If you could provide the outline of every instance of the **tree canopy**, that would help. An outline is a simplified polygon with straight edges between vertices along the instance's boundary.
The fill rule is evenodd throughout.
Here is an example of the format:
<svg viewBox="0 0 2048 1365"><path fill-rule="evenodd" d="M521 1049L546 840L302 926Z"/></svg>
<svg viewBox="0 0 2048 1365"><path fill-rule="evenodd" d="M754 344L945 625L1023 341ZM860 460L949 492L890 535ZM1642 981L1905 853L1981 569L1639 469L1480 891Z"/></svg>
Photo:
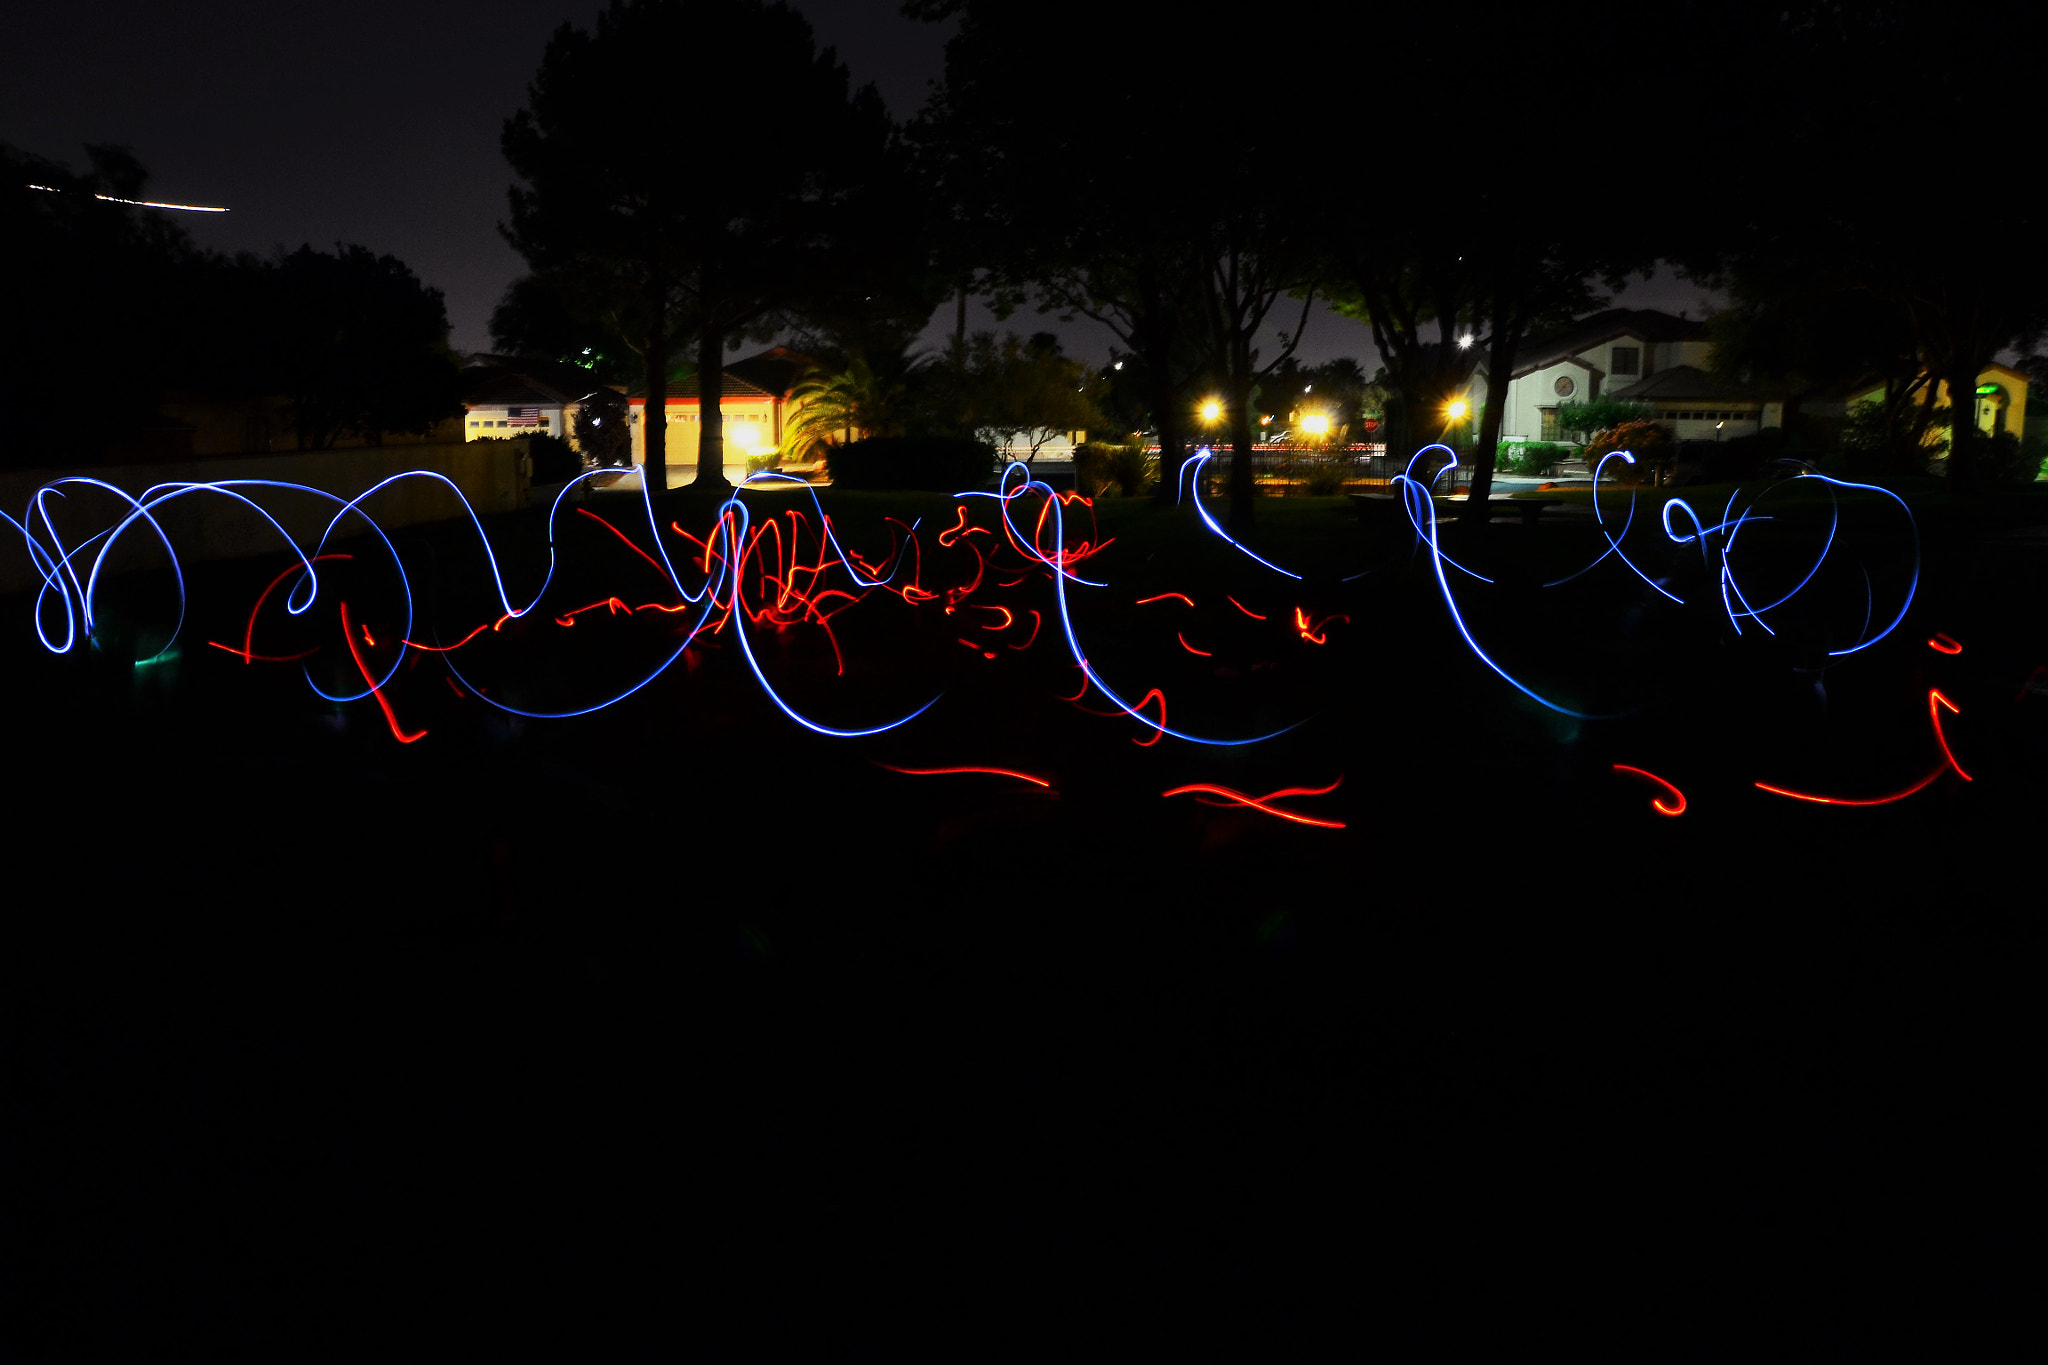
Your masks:
<svg viewBox="0 0 2048 1365"><path fill-rule="evenodd" d="M786 5L751 0L612 0L589 33L566 24L551 38L522 107L503 126L502 147L515 175L506 234L532 271L507 321L633 351L653 414L666 404L672 349L693 353L701 412L697 482L724 484L719 396L725 350L750 335L763 341L805 309L852 311L851 295L870 302L870 268L893 227L901 241L901 198L913 188L880 100L871 86L856 90L832 49L817 50L808 22ZM763 166L736 172L727 125L744 109L747 145L768 149ZM646 424L646 458L650 479L665 480L665 424ZM550 297L555 316L540 328L535 292Z"/></svg>

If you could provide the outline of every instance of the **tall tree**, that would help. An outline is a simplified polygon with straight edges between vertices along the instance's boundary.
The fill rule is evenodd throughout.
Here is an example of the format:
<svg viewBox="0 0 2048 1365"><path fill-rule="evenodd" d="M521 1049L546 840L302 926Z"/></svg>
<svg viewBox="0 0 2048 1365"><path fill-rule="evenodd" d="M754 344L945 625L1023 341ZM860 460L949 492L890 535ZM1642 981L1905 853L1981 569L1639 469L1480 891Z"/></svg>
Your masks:
<svg viewBox="0 0 2048 1365"><path fill-rule="evenodd" d="M5 259L4 303L0 303L0 404L10 415L0 426L0 462L22 465L90 458L109 431L149 419L160 383L195 355L180 335L182 325L209 314L182 310L183 277L198 256L170 214L118 201L144 198L149 175L131 152L116 146L89 145L85 171L0 142L0 250Z"/></svg>
<svg viewBox="0 0 2048 1365"><path fill-rule="evenodd" d="M1553 147L1515 123L1530 53L1544 49L1549 16L1533 11L1499 11L1469 29L1462 13L1409 9L1389 16L1379 47L1400 56L1376 72L1377 107L1404 114L1382 133L1374 167L1414 167L1418 157L1431 159L1431 179L1340 177L1313 204L1338 310L1370 322L1394 395L1389 450L1402 455L1447 435L1449 405L1465 396L1475 370L1485 369L1487 400L1478 416L1469 516L1484 519L1509 384L1524 343L1539 330L1598 305L1595 281L1617 289L1629 272L1648 269L1657 255L1651 230L1633 215L1554 206L1533 191L1555 183ZM1617 108L1602 121L1603 154L1623 164L1637 155L1652 125ZM1622 66L1634 37L1598 31L1574 42L1574 64L1596 71ZM1459 74L1455 95L1437 64L1408 60L1416 52L1445 54ZM1343 109L1319 90L1318 118L1339 118Z"/></svg>
<svg viewBox="0 0 2048 1365"><path fill-rule="evenodd" d="M1144 386L1161 447L1162 472L1178 471L1192 414L1191 383L1205 371L1203 292L1211 258L1201 226L1184 212L1211 172L1201 139L1190 135L1190 110L1155 83L1115 76L1086 86L1087 118L1046 119L1041 104L1019 96L1020 73L1068 69L1076 62L1075 35L1085 33L1088 58L1103 71L1200 70L1203 45L1191 26L1074 0L909 0L904 12L927 20L958 16L959 28L947 44L945 81L912 130L948 214L958 276L972 274L1000 316L1029 301L1045 312L1089 318L1109 329ZM1161 479L1161 496L1172 496L1171 479ZM955 334L965 353L963 321Z"/></svg>
<svg viewBox="0 0 2048 1365"><path fill-rule="evenodd" d="M697 486L726 487L721 399L724 352L749 334L764 340L793 314L858 285L861 250L881 240L884 208L910 185L886 113L871 85L855 91L832 49L817 50L808 22L785 5L751 0L612 0L589 34L565 24L551 39L522 108L504 124L502 148L517 177L506 235L534 272L608 324L639 355L647 400L644 437L648 480L666 486L665 410L672 350L685 349L694 361L700 411ZM765 150L761 167L737 171L715 121L742 109L748 144ZM677 74L685 78L688 102L675 99Z"/></svg>
<svg viewBox="0 0 2048 1365"><path fill-rule="evenodd" d="M1231 435L1233 452L1229 478L1231 525L1241 532L1253 523L1255 505L1255 445L1253 406L1260 393L1260 383L1295 353L1319 282L1312 255L1297 248L1283 222L1277 222L1252 185L1239 184L1209 201L1217 207L1205 217L1209 238L1202 253L1201 304L1202 337L1210 368L1222 390L1224 417ZM1278 352L1263 360L1258 343L1277 306L1290 293L1298 294L1302 307L1291 332L1280 332ZM1234 166L1247 167L1255 160L1246 147L1231 159Z"/></svg>
<svg viewBox="0 0 2048 1365"><path fill-rule="evenodd" d="M355 245L340 245L332 255L304 246L275 263L268 335L278 390L287 398L300 449L323 450L349 434L376 440L390 433L424 434L438 421L461 412L459 367L447 344L448 324L441 291L422 284L402 261Z"/></svg>
<svg viewBox="0 0 2048 1365"><path fill-rule="evenodd" d="M1963 12L1931 0L1876 0L1849 8L1826 0L1757 5L1754 80L1760 89L1798 89L1796 101L1733 101L1722 113L1721 141L1747 151L1758 171L1746 193L1702 205L1715 230L1686 257L1691 273L1759 301L1787 307L1816 294L1859 295L1889 316L1888 331L1902 331L1929 377L1947 386L1952 412L1948 466L1953 487L1976 487L1980 436L1973 421L1977 376L2004 351L2029 348L2048 326L2048 275L2026 263L2023 244L2039 240L2044 224L2040 201L1993 147L2035 118L2033 61L2048 43L2048 17L2037 4L1992 0ZM1831 172L1825 184L1815 183L1810 166L1823 155Z"/></svg>

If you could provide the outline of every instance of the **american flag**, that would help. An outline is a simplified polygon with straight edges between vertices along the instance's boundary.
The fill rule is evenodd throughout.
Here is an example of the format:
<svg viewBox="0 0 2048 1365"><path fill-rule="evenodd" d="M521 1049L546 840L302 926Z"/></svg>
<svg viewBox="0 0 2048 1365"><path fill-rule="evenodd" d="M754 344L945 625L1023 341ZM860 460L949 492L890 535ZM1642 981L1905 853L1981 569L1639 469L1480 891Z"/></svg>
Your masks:
<svg viewBox="0 0 2048 1365"><path fill-rule="evenodd" d="M539 407L508 407L507 412L507 427L534 427L542 425Z"/></svg>

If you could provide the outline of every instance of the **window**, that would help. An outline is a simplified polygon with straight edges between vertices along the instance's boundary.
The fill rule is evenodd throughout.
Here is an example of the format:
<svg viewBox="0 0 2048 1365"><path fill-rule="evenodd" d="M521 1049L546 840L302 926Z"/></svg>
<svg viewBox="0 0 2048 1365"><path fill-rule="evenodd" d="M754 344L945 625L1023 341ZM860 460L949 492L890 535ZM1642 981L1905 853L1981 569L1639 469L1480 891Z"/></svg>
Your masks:
<svg viewBox="0 0 2048 1365"><path fill-rule="evenodd" d="M1557 407L1544 407L1539 409L1540 425L1540 440L1553 443L1562 439Z"/></svg>
<svg viewBox="0 0 2048 1365"><path fill-rule="evenodd" d="M1641 348L1632 346L1618 346L1613 348L1611 355L1611 372L1617 376L1637 376L1641 370Z"/></svg>

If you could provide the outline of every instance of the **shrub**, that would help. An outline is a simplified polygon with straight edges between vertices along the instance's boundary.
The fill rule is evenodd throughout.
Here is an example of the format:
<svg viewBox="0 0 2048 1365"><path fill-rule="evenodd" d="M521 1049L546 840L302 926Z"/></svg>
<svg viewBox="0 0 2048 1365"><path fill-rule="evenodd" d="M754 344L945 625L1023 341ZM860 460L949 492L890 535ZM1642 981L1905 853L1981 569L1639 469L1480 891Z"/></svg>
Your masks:
<svg viewBox="0 0 2048 1365"><path fill-rule="evenodd" d="M2023 441L2010 431L2003 431L1987 437L1980 437L1976 444L1975 453L1984 487L2025 487L2035 482L2041 471L2045 452L2039 435Z"/></svg>
<svg viewBox="0 0 2048 1365"><path fill-rule="evenodd" d="M1589 472L1597 470L1606 456L1615 451L1628 451L1636 457L1633 464L1618 460L1608 462L1601 480L1633 485L1653 481L1655 471L1676 452L1665 429L1651 421L1636 421L1621 424L1602 433L1582 451Z"/></svg>
<svg viewBox="0 0 2048 1365"><path fill-rule="evenodd" d="M1510 444L1504 443L1498 447L1496 467L1503 472L1527 476L1539 476L1549 472L1552 467L1570 456L1573 446L1557 443L1531 442L1518 442Z"/></svg>
<svg viewBox="0 0 2048 1365"><path fill-rule="evenodd" d="M482 441L522 441L526 443L531 463L531 480L536 486L566 482L585 471L584 459L563 439L544 433L524 436L487 436L477 438Z"/></svg>
<svg viewBox="0 0 2048 1365"><path fill-rule="evenodd" d="M1120 444L1090 441L1075 448L1074 460L1077 486L1090 496L1102 496L1113 490L1125 496L1139 496L1157 476L1157 459L1140 443Z"/></svg>
<svg viewBox="0 0 2048 1365"><path fill-rule="evenodd" d="M1568 402L1558 405L1557 412L1558 423L1565 432L1591 435L1624 426L1646 424L1653 414L1652 404L1606 398L1586 402ZM1625 445L1614 448L1632 448Z"/></svg>
<svg viewBox="0 0 2048 1365"><path fill-rule="evenodd" d="M585 468L583 458L564 439L545 433L539 433L527 438L532 467L532 482L538 486L565 482L583 473Z"/></svg>
<svg viewBox="0 0 2048 1365"><path fill-rule="evenodd" d="M1310 496L1336 496L1342 494L1349 476L1348 461L1339 456L1317 460L1310 465L1303 483L1303 491Z"/></svg>
<svg viewBox="0 0 2048 1365"><path fill-rule="evenodd" d="M978 488L995 473L997 457L994 447L969 437L875 437L829 448L826 457L828 475L834 485L850 489L902 489L949 492Z"/></svg>

